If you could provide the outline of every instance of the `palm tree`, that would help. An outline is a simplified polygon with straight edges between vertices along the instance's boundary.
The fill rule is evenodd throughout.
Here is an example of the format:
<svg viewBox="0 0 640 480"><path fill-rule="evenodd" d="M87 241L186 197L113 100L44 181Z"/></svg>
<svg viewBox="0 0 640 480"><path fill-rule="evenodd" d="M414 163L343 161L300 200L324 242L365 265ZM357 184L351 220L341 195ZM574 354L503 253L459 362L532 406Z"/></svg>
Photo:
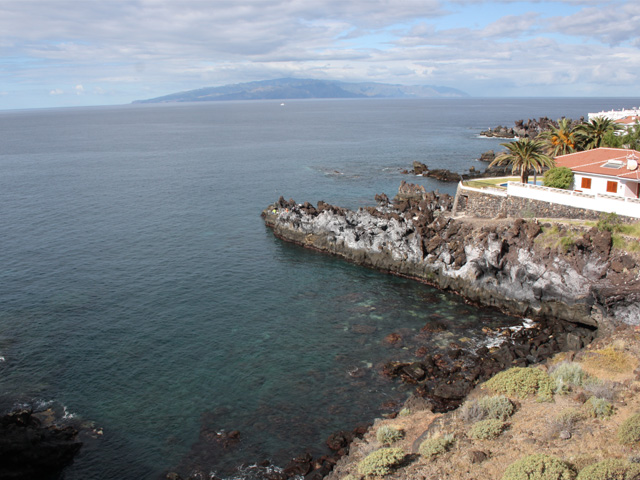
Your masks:
<svg viewBox="0 0 640 480"><path fill-rule="evenodd" d="M536 174L541 172L544 167L551 167L555 165L555 161L550 157L544 153L545 149L544 142L537 140L532 140L528 138L523 138L513 142L500 144L509 150L501 154L490 164L490 167L496 165L512 165L512 173L519 172L522 183L527 183L529 170L533 169Z"/></svg>
<svg viewBox="0 0 640 480"><path fill-rule="evenodd" d="M542 139L548 146L548 153L553 157L575 152L577 143L576 132L570 123L572 123L570 119L562 118L557 121L559 127L552 126L550 130L547 130L541 133L538 138Z"/></svg>
<svg viewBox="0 0 640 480"><path fill-rule="evenodd" d="M622 127L609 118L603 117L597 117L589 122L576 126L576 133L583 150L587 150L601 147L605 145L604 138L609 133L614 133L622 128Z"/></svg>

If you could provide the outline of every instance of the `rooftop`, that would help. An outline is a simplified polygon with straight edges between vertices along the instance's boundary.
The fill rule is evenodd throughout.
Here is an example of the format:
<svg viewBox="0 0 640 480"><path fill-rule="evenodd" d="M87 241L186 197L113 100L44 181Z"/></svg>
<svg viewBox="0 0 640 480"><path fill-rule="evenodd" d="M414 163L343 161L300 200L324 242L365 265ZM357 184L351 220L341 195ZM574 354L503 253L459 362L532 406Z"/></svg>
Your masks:
<svg viewBox="0 0 640 480"><path fill-rule="evenodd" d="M640 180L640 170L637 165L640 161L640 152L634 150L610 148L599 148L555 157L556 165L570 168L574 172L618 177L619 178Z"/></svg>
<svg viewBox="0 0 640 480"><path fill-rule="evenodd" d="M616 124L623 125L632 125L636 123L640 122L640 116L634 115L636 116L628 116L624 118L616 120L615 121Z"/></svg>

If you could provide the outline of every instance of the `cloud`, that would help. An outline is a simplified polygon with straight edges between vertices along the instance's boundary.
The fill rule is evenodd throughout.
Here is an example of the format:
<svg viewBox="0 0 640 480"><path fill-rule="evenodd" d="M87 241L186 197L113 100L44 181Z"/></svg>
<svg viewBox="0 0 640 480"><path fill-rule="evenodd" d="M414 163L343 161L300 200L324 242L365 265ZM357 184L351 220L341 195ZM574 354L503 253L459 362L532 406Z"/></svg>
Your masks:
<svg viewBox="0 0 640 480"><path fill-rule="evenodd" d="M49 95L63 95L64 93L64 91L60 89L54 89L49 92Z"/></svg>
<svg viewBox="0 0 640 480"><path fill-rule="evenodd" d="M638 82L640 41L635 26L640 24L640 3L634 0L566 0L562 2L506 0L421 0L350 2L342 0L215 0L119 0L78 2L74 0L2 0L0 8L0 66L10 85L2 88L11 91L30 85L32 91L50 92L50 85L64 85L77 102L91 102L92 96L100 95L100 101L125 101L200 87L287 76L413 84L436 83L469 90L473 94L501 94L508 91L499 85L523 91L529 86L592 82L592 87L602 87L602 94L619 94L618 86ZM590 74L589 69L620 69L608 80L605 74ZM103 91L93 85L110 85Z"/></svg>
<svg viewBox="0 0 640 480"><path fill-rule="evenodd" d="M549 30L555 32L578 37L588 40L594 40L611 46L615 46L631 41L635 46L640 38L638 27L640 23L640 3L636 2L612 5L612 8L590 8L582 10L578 13L568 17L556 17L549 20Z"/></svg>

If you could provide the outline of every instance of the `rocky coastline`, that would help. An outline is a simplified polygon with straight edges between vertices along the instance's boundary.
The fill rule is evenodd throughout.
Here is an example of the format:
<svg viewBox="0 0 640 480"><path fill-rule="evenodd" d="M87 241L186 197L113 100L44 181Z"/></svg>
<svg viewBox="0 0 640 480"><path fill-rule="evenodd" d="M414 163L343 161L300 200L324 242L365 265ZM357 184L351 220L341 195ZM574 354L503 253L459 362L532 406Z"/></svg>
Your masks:
<svg viewBox="0 0 640 480"><path fill-rule="evenodd" d="M632 323L638 316L638 290L632 280L637 277L638 266L633 258L613 252L611 233L594 229L582 231L569 248L548 236L549 225L522 219L499 219L455 218L450 214L455 198L403 182L393 200L382 194L375 197L377 205L354 211L322 202L314 206L307 202L301 204L281 198L262 212L265 223L278 238L312 249L338 256L360 265L424 282L461 294L470 302L499 308L520 317L528 317L520 328L504 328L499 331L486 331L487 337L499 339L493 346L474 349L452 341L445 350L434 351L425 347L413 347L413 361L389 359L379 370L378 374L405 384L413 392L404 405L397 405L385 418L394 419L402 408L414 412L445 413L458 408L478 385L499 372L514 366L525 367L541 363L561 352L576 352L593 342L599 332L622 322ZM246 459L253 464L248 471L237 472L243 477L282 480L303 477L308 480L321 480L349 458L352 442L358 443L370 430L362 426L332 434L325 443L330 453L315 457L305 451L280 468L263 459ZM237 447L241 432L217 434L207 444L223 452ZM174 480L196 478L207 469L204 464L199 470L181 474L172 471L164 477ZM439 329L437 322L425 325L419 335L427 339ZM384 342L403 344L402 333L390 332ZM611 290L626 284L617 296ZM555 232L556 237L566 236L568 231Z"/></svg>
<svg viewBox="0 0 640 480"><path fill-rule="evenodd" d="M281 198L262 212L265 223L278 238L312 249L338 256L360 265L397 275L412 278L462 295L470 302L497 307L514 315L536 319L530 327L504 333L504 341L499 347L465 350L455 343L443 354L416 349L414 362L388 362L381 373L416 388L404 407L411 411L447 412L460 406L475 387L500 371L513 366L528 366L545 360L560 352L576 352L591 343L599 332L608 332L622 324L636 325L640 319L640 289L637 284L638 264L633 257L613 251L611 232L592 229L568 232L564 226L559 227L523 219L492 220L471 218L454 218L451 214L454 199L449 195L425 191L423 187L403 182L392 202L385 194L376 195L377 206L352 211L320 201L316 207L307 202L300 204ZM311 470L305 478L323 478ZM560 241L566 237L574 238L571 243Z"/></svg>
<svg viewBox="0 0 640 480"><path fill-rule="evenodd" d="M537 119L529 119L525 122L524 120L516 120L514 127L509 127L500 125L480 132L480 136L491 138L504 138L508 139L521 138L528 138L535 139L541 132L548 130L552 127L558 127L558 122L547 117L541 117ZM579 121L572 121L572 127L584 122L584 117L580 117Z"/></svg>
<svg viewBox="0 0 640 480"><path fill-rule="evenodd" d="M433 178L439 181L449 183L482 178L501 176L508 175L511 173L507 166L488 166L483 170L478 170L473 166L470 167L468 172L463 173L459 173L446 169L430 169L425 163L414 161L412 170L404 170L400 173ZM495 151L491 150L482 154L478 161L487 162L491 162L496 158Z"/></svg>
<svg viewBox="0 0 640 480"><path fill-rule="evenodd" d="M377 206L352 211L321 202L315 207L309 203L299 204L281 199L262 212L265 223L281 239L341 257L360 265L415 279L458 293L470 301L499 308L513 315L566 321L597 327L607 327L618 322L635 323L640 317L640 292L635 281L637 270L636 261L626 255L612 254L612 238L610 232L594 229L572 233L576 241L562 243L559 239L568 232L558 231L553 238L543 232L552 228L531 220L517 219L495 220L451 217L453 199L448 195L441 195L403 183L394 202L390 202L386 195L376 195ZM616 272L609 266L622 262L633 267Z"/></svg>

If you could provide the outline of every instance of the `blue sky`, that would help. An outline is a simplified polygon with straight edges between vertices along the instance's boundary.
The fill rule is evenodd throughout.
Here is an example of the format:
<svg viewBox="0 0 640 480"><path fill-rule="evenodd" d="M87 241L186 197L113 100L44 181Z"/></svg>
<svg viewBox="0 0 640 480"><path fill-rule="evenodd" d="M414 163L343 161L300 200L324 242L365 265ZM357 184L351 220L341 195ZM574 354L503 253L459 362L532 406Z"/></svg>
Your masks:
<svg viewBox="0 0 640 480"><path fill-rule="evenodd" d="M0 5L0 109L119 104L197 88L284 77L293 77L456 87L474 96L555 96L640 97L640 0L493 1L473 0L248 0L1 0Z"/></svg>

